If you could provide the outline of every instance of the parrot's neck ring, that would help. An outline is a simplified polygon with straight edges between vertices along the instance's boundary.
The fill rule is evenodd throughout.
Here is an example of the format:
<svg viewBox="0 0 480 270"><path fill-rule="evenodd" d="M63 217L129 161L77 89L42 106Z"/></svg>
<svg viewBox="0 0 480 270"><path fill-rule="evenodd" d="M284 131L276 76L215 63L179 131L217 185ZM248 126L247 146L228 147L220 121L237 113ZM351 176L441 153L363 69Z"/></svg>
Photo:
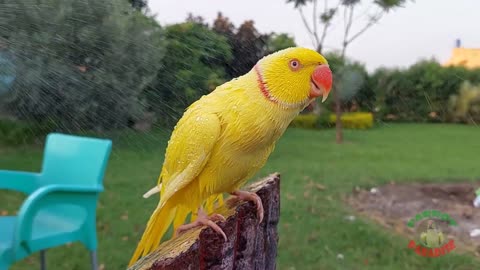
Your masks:
<svg viewBox="0 0 480 270"><path fill-rule="evenodd" d="M288 102L282 101L273 96L269 90L268 87L267 83L264 81L263 76L260 69L258 65L254 65L254 69L257 76L258 84L259 87L261 92L266 99L284 108L289 109L303 109L309 104L310 100L311 99L307 98L304 101L292 103Z"/></svg>

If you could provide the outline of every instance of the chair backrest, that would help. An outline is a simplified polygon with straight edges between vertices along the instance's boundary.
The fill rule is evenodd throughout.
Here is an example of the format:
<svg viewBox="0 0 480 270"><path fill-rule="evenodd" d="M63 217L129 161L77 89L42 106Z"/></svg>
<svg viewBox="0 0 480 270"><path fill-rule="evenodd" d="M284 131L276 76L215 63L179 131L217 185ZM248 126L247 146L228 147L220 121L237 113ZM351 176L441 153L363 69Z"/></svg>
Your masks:
<svg viewBox="0 0 480 270"><path fill-rule="evenodd" d="M42 186L52 184L75 185L94 187L102 186L106 167L111 151L111 140L75 136L56 133L50 133L47 137L44 153L41 177L39 185Z"/></svg>

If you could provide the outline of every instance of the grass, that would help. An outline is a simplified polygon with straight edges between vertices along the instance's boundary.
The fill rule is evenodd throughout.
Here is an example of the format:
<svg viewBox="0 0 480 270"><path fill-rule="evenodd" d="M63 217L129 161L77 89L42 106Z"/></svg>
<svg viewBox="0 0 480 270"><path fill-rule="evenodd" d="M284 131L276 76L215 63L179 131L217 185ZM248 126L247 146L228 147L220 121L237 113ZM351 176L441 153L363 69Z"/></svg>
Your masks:
<svg viewBox="0 0 480 270"><path fill-rule="evenodd" d="M355 186L365 187L376 186L388 182L474 180L480 179L479 155L480 151L480 128L471 126L449 125L396 124L382 126L366 131L345 131L346 142L341 145L334 144L334 130L318 131L295 129L288 130L278 144L268 163L256 177L261 177L275 171L282 173L281 192L281 218L279 226L280 238L277 269L480 269L480 262L467 254L454 253L440 258L433 259L420 257L407 249L408 239L390 232L371 221L359 217L353 222L345 220L345 216L354 214L342 201L342 196L352 191ZM114 149L109 164L105 181L105 192L101 195L98 212L99 260L105 269L124 269L141 234L148 218L157 203L155 199L145 200L140 196L155 184L162 162L168 133L163 132L150 135L126 134L114 139ZM47 254L49 269L88 270L88 253L78 244L51 249ZM23 148L0 150L0 168L28 170L39 170L42 148L23 147ZM23 198L17 194L1 192L0 197L0 210L16 211ZM37 256L32 256L16 264L13 270L38 268ZM322 191L311 187L311 183L324 185L326 189ZM342 254L344 259L338 259L337 254Z"/></svg>

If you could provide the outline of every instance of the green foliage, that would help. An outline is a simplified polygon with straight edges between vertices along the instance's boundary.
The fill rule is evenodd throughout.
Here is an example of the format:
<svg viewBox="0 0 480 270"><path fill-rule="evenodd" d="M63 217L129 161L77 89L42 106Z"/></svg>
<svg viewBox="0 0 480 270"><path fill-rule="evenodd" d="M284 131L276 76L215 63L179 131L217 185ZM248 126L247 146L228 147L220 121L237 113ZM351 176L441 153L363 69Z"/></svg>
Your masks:
<svg viewBox="0 0 480 270"><path fill-rule="evenodd" d="M317 128L330 128L335 127L335 122L332 122L331 119L332 112L328 111L323 111L325 112L320 113L317 118L316 125Z"/></svg>
<svg viewBox="0 0 480 270"><path fill-rule="evenodd" d="M128 0L128 1L134 9L139 10L139 11L144 9L147 8L147 0Z"/></svg>
<svg viewBox="0 0 480 270"><path fill-rule="evenodd" d="M156 75L163 52L162 31L154 19L133 11L125 0L102 1L86 0L41 0L33 4L27 0L12 1L0 0L2 11L11 15L1 19L0 36L10 52L14 55L17 75L9 95L3 98L8 112L21 119L38 122L51 120L62 130L97 129L108 129L126 127L128 122L143 115L144 107L140 95L145 87Z"/></svg>
<svg viewBox="0 0 480 270"><path fill-rule="evenodd" d="M279 34L273 33L269 36L267 43L267 54L268 54L284 49L291 47L295 47L296 45L294 39L287 34L283 33Z"/></svg>
<svg viewBox="0 0 480 270"><path fill-rule="evenodd" d="M356 110L372 111L375 103L375 94L371 86L370 87L369 75L364 65L356 61L349 59L343 59L339 54L330 52L325 54L327 60L334 76L334 86L335 90L339 90L342 103L343 109L347 111L358 111ZM334 103L332 97L327 104L332 111L333 109Z"/></svg>
<svg viewBox="0 0 480 270"><path fill-rule="evenodd" d="M469 123L473 123L477 124L480 123L480 85L472 85L470 82L466 81L460 86L459 93L450 96L449 105L449 116L452 121Z"/></svg>
<svg viewBox="0 0 480 270"><path fill-rule="evenodd" d="M262 34L256 29L252 20L248 20L241 24L237 29L228 18L219 13L213 24L212 29L216 32L226 37L232 49L233 58L231 62L225 63L225 68L229 79L243 75L251 70L258 60L268 54L285 48L295 46L294 40L286 34L277 34L273 33L267 34Z"/></svg>
<svg viewBox="0 0 480 270"><path fill-rule="evenodd" d="M359 4L361 0L342 0L340 1L342 5L349 6L353 6Z"/></svg>
<svg viewBox="0 0 480 270"><path fill-rule="evenodd" d="M258 60L266 54L295 45L293 39L285 34L261 34L255 29L253 21L246 21L237 30L221 13L211 29L203 18L190 14L185 23L172 25L162 29L153 18L135 10L145 10L146 1L128 0L101 1L85 0L41 0L33 6L26 0L21 0L14 3L4 0L0 0L0 26L0 48L3 60L14 64L0 66L0 93L8 93L1 96L0 103L6 113L30 122L52 121L58 130L96 130L121 129L130 126L138 120L142 120L148 111L154 111L163 124L173 124L186 107L203 95L207 94L225 81L248 72ZM12 75L17 78L11 83Z"/></svg>
<svg viewBox="0 0 480 270"><path fill-rule="evenodd" d="M450 95L455 94L464 80L469 80L475 83L480 82L480 70L470 70L460 67L443 67L435 61L422 61L405 70L393 69L394 70L380 69L373 74L372 79L375 83L371 83L371 85L377 95L380 108L380 114L385 120L394 119L401 121L446 121L448 117L448 104Z"/></svg>
<svg viewBox="0 0 480 270"><path fill-rule="evenodd" d="M383 9L387 11L396 7L401 7L408 0L375 0L374 2Z"/></svg>
<svg viewBox="0 0 480 270"><path fill-rule="evenodd" d="M266 55L268 36L260 34L254 25L254 21L250 20L243 22L237 30L233 33L226 33L225 37L227 37L232 48L233 58L231 62L227 63L226 70L230 78L234 78L245 74L250 71L259 59Z"/></svg>
<svg viewBox="0 0 480 270"><path fill-rule="evenodd" d="M300 7L305 5L309 2L312 2L312 0L288 0L285 2L290 3L294 3L295 7L295 8Z"/></svg>
<svg viewBox="0 0 480 270"><path fill-rule="evenodd" d="M405 0L374 0L373 3L377 5L381 8L387 11L396 7L400 7L407 1ZM314 0L286 0L287 3L294 3L295 7L296 8L301 7L307 5L307 3L315 1L321 2L322 1ZM348 6L353 6L362 3L362 1L360 0L342 0L339 2L343 5Z"/></svg>
<svg viewBox="0 0 480 270"><path fill-rule="evenodd" d="M157 113L164 122L169 123L174 122L187 106L205 94L209 93L226 80L226 74L224 68L224 63L229 62L232 58L231 49L227 42L226 38L218 34L201 24L192 22L188 22L169 26L165 30L165 35L167 43L166 54L162 62L162 66L159 70L155 82L150 85L146 91L146 95L149 107Z"/></svg>

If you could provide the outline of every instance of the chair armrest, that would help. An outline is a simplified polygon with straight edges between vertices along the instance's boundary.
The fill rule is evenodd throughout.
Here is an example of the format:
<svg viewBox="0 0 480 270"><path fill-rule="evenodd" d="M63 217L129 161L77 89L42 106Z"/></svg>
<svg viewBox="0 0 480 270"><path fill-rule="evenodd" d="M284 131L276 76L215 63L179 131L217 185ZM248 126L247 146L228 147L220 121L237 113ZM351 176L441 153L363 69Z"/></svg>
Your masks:
<svg viewBox="0 0 480 270"><path fill-rule="evenodd" d="M39 176L39 173L28 172L14 171L4 170L0 170L0 190L4 189L22 192L26 194L31 194L37 188L38 184L37 180Z"/></svg>
<svg viewBox="0 0 480 270"><path fill-rule="evenodd" d="M38 189L29 196L22 205L18 213L17 222L13 241L14 254L16 254L18 249L23 241L31 239L33 223L33 220L39 210L47 206L62 203L79 206L85 209L90 217L95 217L96 211L95 212L98 196L98 194L103 191L103 187L89 187L65 185L49 185Z"/></svg>

